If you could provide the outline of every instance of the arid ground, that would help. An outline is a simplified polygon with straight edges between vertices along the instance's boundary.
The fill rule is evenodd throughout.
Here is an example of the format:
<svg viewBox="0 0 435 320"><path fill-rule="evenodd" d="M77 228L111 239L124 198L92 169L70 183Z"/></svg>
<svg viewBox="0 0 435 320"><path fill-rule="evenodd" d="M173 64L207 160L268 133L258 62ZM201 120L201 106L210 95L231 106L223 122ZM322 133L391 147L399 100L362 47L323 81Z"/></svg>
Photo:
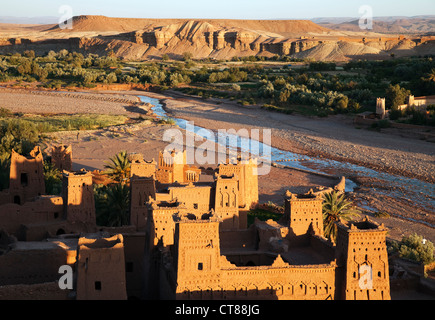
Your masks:
<svg viewBox="0 0 435 320"><path fill-rule="evenodd" d="M317 118L309 118L295 115L285 115L262 110L255 107L246 108L230 102L209 100L201 100L169 94L165 95L140 91L116 92L69 93L55 92L35 92L31 90L0 89L1 106L16 112L33 113L110 113L123 114L133 117L150 115L149 106L140 109L133 104L138 101L138 96L145 95L159 99L164 105L165 109L171 116L190 120L199 126L214 130L221 129L255 129L272 128L272 146L304 155L319 156L325 159L336 159L364 165L382 171L399 174L405 177L413 176L434 183L435 151L433 143L416 139L401 137L393 132L377 132L355 127L350 118L341 117ZM161 140L165 131L171 125L160 125L150 120L139 123L127 124L122 126L90 131L51 133L53 139L45 144L72 144L74 169L104 169L104 161L121 150L142 153L147 160L157 159L159 151L165 148L168 143ZM395 239L415 232L435 243L435 234L433 226L435 222L435 213L433 207L423 207L413 199L399 198L389 194L394 188L377 183L376 179L360 177L356 182L358 187L348 194L362 210L362 215L366 214L372 217L375 211L384 211L390 214L390 218L373 218L389 227L389 237ZM292 169L277 167L272 167L270 174L259 177L260 203L272 201L280 206L283 202L283 195L287 189L294 192L306 192L311 188L319 186L332 186L338 182L337 176L329 177Z"/></svg>

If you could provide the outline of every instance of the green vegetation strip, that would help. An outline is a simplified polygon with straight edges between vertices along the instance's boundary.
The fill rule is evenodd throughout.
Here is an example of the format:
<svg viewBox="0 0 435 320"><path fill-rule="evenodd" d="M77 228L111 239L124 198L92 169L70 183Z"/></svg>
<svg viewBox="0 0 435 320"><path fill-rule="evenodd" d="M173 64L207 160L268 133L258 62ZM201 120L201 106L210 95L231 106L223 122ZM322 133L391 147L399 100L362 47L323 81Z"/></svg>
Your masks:
<svg viewBox="0 0 435 320"><path fill-rule="evenodd" d="M124 124L128 118L122 115L85 114L77 114L73 115L14 115L6 117L0 117L0 126L4 127L11 123L17 122L27 122L32 124L41 133L61 131L84 130L89 130L98 129L106 127Z"/></svg>

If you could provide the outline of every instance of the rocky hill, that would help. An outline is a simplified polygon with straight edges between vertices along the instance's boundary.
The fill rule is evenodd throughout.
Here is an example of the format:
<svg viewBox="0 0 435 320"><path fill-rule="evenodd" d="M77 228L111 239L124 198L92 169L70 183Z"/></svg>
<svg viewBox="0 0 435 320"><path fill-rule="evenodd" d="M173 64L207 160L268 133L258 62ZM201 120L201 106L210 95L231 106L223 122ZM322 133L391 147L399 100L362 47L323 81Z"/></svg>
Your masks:
<svg viewBox="0 0 435 320"><path fill-rule="evenodd" d="M73 17L72 21L73 29L67 29L61 30L57 25L48 29L53 32L88 32L92 31L105 32L111 31L124 32L157 28L183 23L192 19L150 19L128 18L115 18L103 16L93 16L87 15ZM310 33L319 33L331 31L329 29L320 26L309 20L241 20L219 19L194 19L200 23L208 23L215 26L220 29L225 28L237 28L256 31L276 33L285 36L289 34L294 35L300 35Z"/></svg>
<svg viewBox="0 0 435 320"><path fill-rule="evenodd" d="M307 20L201 20L112 18L101 16L79 16L73 18L73 29L62 29L57 25L51 25L23 28L12 33L10 28L0 26L0 52L4 53L31 49L43 54L51 50L65 49L84 53L91 52L103 55L110 51L127 60L141 60L159 58L165 54L174 59L181 58L185 52L191 53L194 58L204 58L229 59L235 56L243 56L260 55L264 56L289 55L300 58L310 58L318 60L345 61L357 58L379 58L390 57L393 52L395 56L435 54L435 37L420 37L378 34L374 33L346 33L329 29Z"/></svg>

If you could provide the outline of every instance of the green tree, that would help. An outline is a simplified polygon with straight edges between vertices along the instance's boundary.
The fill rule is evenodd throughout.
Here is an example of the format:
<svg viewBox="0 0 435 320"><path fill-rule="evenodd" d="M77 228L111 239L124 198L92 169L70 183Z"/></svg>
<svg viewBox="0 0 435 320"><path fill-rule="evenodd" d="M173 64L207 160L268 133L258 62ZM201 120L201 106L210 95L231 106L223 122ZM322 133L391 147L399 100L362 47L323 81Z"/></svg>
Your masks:
<svg viewBox="0 0 435 320"><path fill-rule="evenodd" d="M27 50L23 52L23 56L33 59L35 58L35 54L34 50Z"/></svg>
<svg viewBox="0 0 435 320"><path fill-rule="evenodd" d="M347 96L343 96L339 98L338 97L336 104L336 108L341 111L343 111L347 110L349 102L349 98Z"/></svg>
<svg viewBox="0 0 435 320"><path fill-rule="evenodd" d="M393 109L397 108L399 105L403 105L405 103L406 99L411 93L410 91L404 88L400 87L401 86L397 84L395 85L389 85L389 86L386 90L386 103Z"/></svg>
<svg viewBox="0 0 435 320"><path fill-rule="evenodd" d="M109 73L106 77L106 80L109 84L114 83L117 81L117 78L115 73L113 72Z"/></svg>
<svg viewBox="0 0 435 320"><path fill-rule="evenodd" d="M337 227L336 222L339 222L340 220L349 221L355 218L358 218L360 211L354 206L352 202L347 199L344 194L340 194L335 191L333 192L324 194L324 199L322 207L323 211L323 215L324 231L325 236L334 240L335 241L337 233Z"/></svg>
<svg viewBox="0 0 435 320"><path fill-rule="evenodd" d="M104 167L106 169L105 173L114 181L118 183L124 184L128 183L128 179L130 178L130 162L128 158L128 155L126 151L121 151L107 161Z"/></svg>
<svg viewBox="0 0 435 320"><path fill-rule="evenodd" d="M433 243L414 233L413 235L403 237L401 241L392 245L394 251L398 252L400 257L406 258L412 260L426 264L430 263L434 261L434 245Z"/></svg>
<svg viewBox="0 0 435 320"><path fill-rule="evenodd" d="M435 82L435 69L431 69L431 70L427 75L426 73L426 78L425 76L424 80L430 82Z"/></svg>
<svg viewBox="0 0 435 320"><path fill-rule="evenodd" d="M192 53L188 52L184 52L183 55L183 59L184 61L188 61L192 59L193 55Z"/></svg>
<svg viewBox="0 0 435 320"><path fill-rule="evenodd" d="M53 195L57 195L61 193L62 189L62 179L61 172L49 161L44 161L43 165L44 173L44 179L46 191L46 194Z"/></svg>
<svg viewBox="0 0 435 320"><path fill-rule="evenodd" d="M130 189L128 185L118 183L107 186L102 185L94 186L94 193L96 208L97 224L101 226L117 227L129 224L130 195Z"/></svg>
<svg viewBox="0 0 435 320"><path fill-rule="evenodd" d="M6 153L10 155L12 149L21 154L25 154L30 152L40 140L40 133L36 125L28 121L23 120L19 119L11 119L4 121L0 122L0 154Z"/></svg>
<svg viewBox="0 0 435 320"><path fill-rule="evenodd" d="M9 187L9 183L10 163L10 155L6 153L2 153L4 154L0 154L0 191Z"/></svg>

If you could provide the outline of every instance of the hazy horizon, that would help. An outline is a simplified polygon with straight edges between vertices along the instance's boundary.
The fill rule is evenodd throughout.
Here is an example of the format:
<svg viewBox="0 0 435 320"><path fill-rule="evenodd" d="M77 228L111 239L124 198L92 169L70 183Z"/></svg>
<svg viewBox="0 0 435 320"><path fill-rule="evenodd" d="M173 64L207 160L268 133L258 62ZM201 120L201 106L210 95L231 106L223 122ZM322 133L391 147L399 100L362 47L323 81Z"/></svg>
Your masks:
<svg viewBox="0 0 435 320"><path fill-rule="evenodd" d="M435 15L435 7L432 0L416 0L411 3L403 0L395 1L392 6L391 1L379 0L357 0L344 2L336 0L327 1L315 0L307 0L302 3L291 0L271 0L267 2L256 0L221 0L218 5L196 0L188 0L182 1L168 0L163 2L132 0L125 0L121 2L112 0L96 0L91 2L87 0L77 0L71 3L65 2L60 3L55 0L40 0L36 2L24 0L26 1L3 3L0 17L7 17L35 19L40 18L59 18L66 13L58 10L65 5L70 6L72 16L87 15L101 15L111 17L131 18L168 19L238 19L273 20L331 18L347 18L358 17L362 15L359 11L361 6L371 6L374 17L406 17Z"/></svg>

